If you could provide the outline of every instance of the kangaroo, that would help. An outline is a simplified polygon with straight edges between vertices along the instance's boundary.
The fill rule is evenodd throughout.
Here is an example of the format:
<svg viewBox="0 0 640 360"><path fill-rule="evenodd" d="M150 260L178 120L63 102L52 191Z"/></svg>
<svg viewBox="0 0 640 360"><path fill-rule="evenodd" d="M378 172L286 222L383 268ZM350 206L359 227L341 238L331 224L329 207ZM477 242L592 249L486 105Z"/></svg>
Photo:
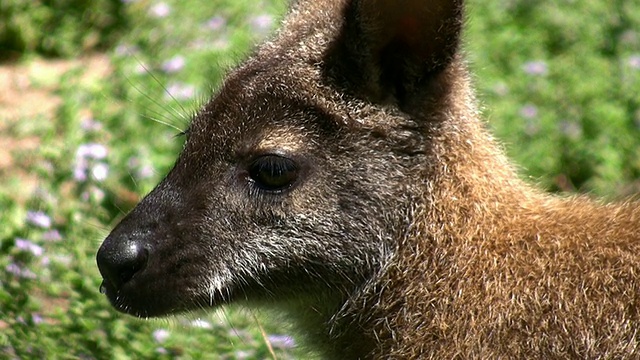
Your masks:
<svg viewBox="0 0 640 360"><path fill-rule="evenodd" d="M640 358L640 204L633 202L607 204L581 196L566 197L548 194L522 181L479 115L468 71L459 46L464 20L463 0L300 0L293 3L280 31L230 74L216 95L192 118L184 147L170 173L112 231L97 253L97 264L104 280L101 288L116 309L135 316L154 317L235 303L284 310L310 348L327 359L556 358Z"/></svg>

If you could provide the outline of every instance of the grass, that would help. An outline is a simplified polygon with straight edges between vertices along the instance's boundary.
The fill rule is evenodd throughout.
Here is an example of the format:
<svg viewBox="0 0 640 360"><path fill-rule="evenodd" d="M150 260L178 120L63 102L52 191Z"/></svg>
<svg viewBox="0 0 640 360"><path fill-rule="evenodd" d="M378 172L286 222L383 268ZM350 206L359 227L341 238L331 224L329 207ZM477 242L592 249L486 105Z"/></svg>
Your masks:
<svg viewBox="0 0 640 360"><path fill-rule="evenodd" d="M43 91L55 98L55 112L6 115L0 112L0 124L0 143L11 156L11 163L0 170L0 358L94 358L98 359L165 358L259 359L272 357L258 325L262 323L279 359L305 357L291 346L286 326L260 313L233 308L211 314L197 314L165 320L142 321L116 313L98 291L100 279L93 257L102 239L124 214L167 173L183 143L177 135L220 82L226 70L242 59L253 44L269 33L286 6L282 1L179 1L139 0L127 2L126 14L134 28L101 57L107 60L103 76L92 76L95 62L89 68L73 66L60 72L27 72L33 92ZM575 190L613 197L634 191L640 171L640 7L628 1L515 1L486 3L476 0L470 6L470 20L465 44L488 121L512 158L523 167L523 175L552 191ZM19 65L26 68L43 61L35 54L26 54ZM35 98L27 106L38 108L44 105Z"/></svg>

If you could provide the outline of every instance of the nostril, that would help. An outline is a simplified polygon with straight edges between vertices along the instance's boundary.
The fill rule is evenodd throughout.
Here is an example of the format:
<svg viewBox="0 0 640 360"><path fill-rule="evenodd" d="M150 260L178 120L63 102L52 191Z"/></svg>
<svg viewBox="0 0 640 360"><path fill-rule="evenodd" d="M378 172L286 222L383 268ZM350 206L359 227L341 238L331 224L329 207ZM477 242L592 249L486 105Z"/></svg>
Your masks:
<svg viewBox="0 0 640 360"><path fill-rule="evenodd" d="M129 281L134 275L136 273L143 268L146 263L148 257L148 253L146 249L139 249L137 245L132 245L128 248L130 249L130 254L124 260L120 265L120 268L118 272L120 282L123 284Z"/></svg>
<svg viewBox="0 0 640 360"><path fill-rule="evenodd" d="M120 287L131 280L133 276L144 268L148 260L148 250L136 243L132 242L126 242L123 244L118 244L111 246L107 243L103 244L97 255L97 262L100 272L107 283L116 289Z"/></svg>

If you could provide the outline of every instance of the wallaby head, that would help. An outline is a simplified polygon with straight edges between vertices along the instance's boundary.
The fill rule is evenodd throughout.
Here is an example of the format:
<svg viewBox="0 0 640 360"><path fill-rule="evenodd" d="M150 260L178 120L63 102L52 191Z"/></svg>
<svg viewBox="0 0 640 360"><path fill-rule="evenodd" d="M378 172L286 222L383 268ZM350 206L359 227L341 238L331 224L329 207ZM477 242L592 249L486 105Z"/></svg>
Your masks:
<svg viewBox="0 0 640 360"><path fill-rule="evenodd" d="M545 356L611 354L620 349L636 351L637 279L630 274L640 270L637 254L638 210L633 204L603 207L581 199L562 200L546 196L522 183L479 119L459 46L463 16L462 0L407 1L375 0L295 1L279 33L229 76L217 94L192 120L183 150L169 174L107 237L96 256L106 294L117 310L143 317L159 316L235 302L273 306L289 311L299 329L322 354L335 358L384 358L523 355ZM632 279L622 285L611 281L606 289L596 279L618 276ZM589 302L590 295L603 297L607 289L621 298ZM619 321L593 326L590 317L606 316ZM620 257L616 275L607 272ZM619 338L603 340L609 331Z"/></svg>

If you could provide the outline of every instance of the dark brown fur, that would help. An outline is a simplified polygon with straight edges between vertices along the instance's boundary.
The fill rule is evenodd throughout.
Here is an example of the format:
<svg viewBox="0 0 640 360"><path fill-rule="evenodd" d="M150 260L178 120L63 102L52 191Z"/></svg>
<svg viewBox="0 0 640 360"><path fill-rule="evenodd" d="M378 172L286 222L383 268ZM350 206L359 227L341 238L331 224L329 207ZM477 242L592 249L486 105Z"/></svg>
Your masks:
<svg viewBox="0 0 640 360"><path fill-rule="evenodd" d="M230 75L220 91L193 120L185 147L170 174L108 235L97 256L107 295L118 310L140 316L156 316L234 302L280 308L288 312L310 345L329 359L375 358L640 358L638 327L640 319L640 207L637 203L603 204L584 197L561 198L544 193L521 181L479 117L465 64L457 48L463 21L461 1L301 0L295 4L279 34ZM296 166L295 177L282 191L272 192L256 186L255 161L267 154L291 160Z"/></svg>

